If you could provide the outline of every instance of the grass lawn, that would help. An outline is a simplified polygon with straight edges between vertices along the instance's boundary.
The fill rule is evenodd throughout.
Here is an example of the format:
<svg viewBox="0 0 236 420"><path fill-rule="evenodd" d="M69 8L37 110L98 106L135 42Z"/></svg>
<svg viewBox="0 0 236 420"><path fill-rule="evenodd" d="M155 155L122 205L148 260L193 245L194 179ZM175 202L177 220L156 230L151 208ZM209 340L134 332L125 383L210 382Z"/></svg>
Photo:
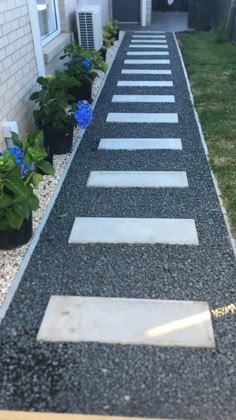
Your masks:
<svg viewBox="0 0 236 420"><path fill-rule="evenodd" d="M232 230L234 237L236 237L236 46L229 43L216 43L214 33L193 32L178 34L178 38L185 62L190 80L196 106L209 150L210 164L217 178L220 188L223 200L229 216Z"/></svg>

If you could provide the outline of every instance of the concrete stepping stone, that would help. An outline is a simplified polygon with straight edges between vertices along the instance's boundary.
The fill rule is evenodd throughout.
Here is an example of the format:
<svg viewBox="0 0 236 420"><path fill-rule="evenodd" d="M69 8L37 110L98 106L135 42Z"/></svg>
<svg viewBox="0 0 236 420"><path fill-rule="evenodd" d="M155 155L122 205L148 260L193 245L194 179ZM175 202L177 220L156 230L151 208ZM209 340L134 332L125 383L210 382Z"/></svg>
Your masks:
<svg viewBox="0 0 236 420"><path fill-rule="evenodd" d="M134 51L136 52L127 52L128 57L129 56L133 55L137 56L141 56L145 55L149 56L150 54L150 56L155 55L155 56L164 55L169 55L169 52L163 51L160 52L156 51L151 52L149 51L136 51L138 52Z"/></svg>
<svg viewBox="0 0 236 420"><path fill-rule="evenodd" d="M173 82L171 81L151 81L142 80L138 81L118 81L117 84L118 87L173 87Z"/></svg>
<svg viewBox="0 0 236 420"><path fill-rule="evenodd" d="M114 95L112 99L112 103L175 103L175 96L171 95Z"/></svg>
<svg viewBox="0 0 236 420"><path fill-rule="evenodd" d="M182 150L182 143L180 138L101 138L99 144L98 149L101 150L149 150Z"/></svg>
<svg viewBox="0 0 236 420"><path fill-rule="evenodd" d="M166 64L170 64L170 60L166 59L159 59L161 60L155 59L125 59L124 62L124 64L144 65L149 65Z"/></svg>
<svg viewBox="0 0 236 420"><path fill-rule="evenodd" d="M0 420L140 420L140 418L133 417L109 416L92 415L86 414L87 415L81 414L76 414L45 412L38 412L12 411L14 410L8 411L7 410L1 411L0 409ZM171 420L169 419L153 418L152 420ZM150 419L142 417L142 420L150 420ZM171 419L176 420L178 419Z"/></svg>
<svg viewBox="0 0 236 420"><path fill-rule="evenodd" d="M76 217L69 239L69 243L107 243L116 244L120 243L135 244L157 244L184 245L199 245L196 227L193 219L173 219L131 218L94 217L93 217Z"/></svg>
<svg viewBox="0 0 236 420"><path fill-rule="evenodd" d="M170 70L154 70L136 69L122 69L121 73L124 74L142 74L149 75L172 75L172 71Z"/></svg>
<svg viewBox="0 0 236 420"><path fill-rule="evenodd" d="M37 337L37 341L56 342L94 342L119 344L190 347L209 348L215 348L215 343L210 311L208 303L203 301L192 301L120 298L101 297L61 296L53 295L49 301Z"/></svg>
<svg viewBox="0 0 236 420"><path fill-rule="evenodd" d="M118 188L188 188L188 181L186 172L182 171L123 171L91 171L87 183L87 187Z"/></svg>
<svg viewBox="0 0 236 420"><path fill-rule="evenodd" d="M165 40L160 40L144 39L131 39L131 43L144 43L142 44L149 43L149 44L152 43L158 45L163 44L167 44L167 41Z"/></svg>
<svg viewBox="0 0 236 420"><path fill-rule="evenodd" d="M109 113L106 120L107 122L128 123L178 123L178 114L176 113Z"/></svg>
<svg viewBox="0 0 236 420"><path fill-rule="evenodd" d="M155 45L143 44L145 45L139 44L131 45L133 44L131 44L130 43L129 48L141 48L146 49L144 48L161 49L166 49L169 47L166 45L157 45L153 44Z"/></svg>
<svg viewBox="0 0 236 420"><path fill-rule="evenodd" d="M132 39L153 39L157 40L162 39L166 40L166 36L162 35L152 35L144 34L142 35L134 35L133 34Z"/></svg>

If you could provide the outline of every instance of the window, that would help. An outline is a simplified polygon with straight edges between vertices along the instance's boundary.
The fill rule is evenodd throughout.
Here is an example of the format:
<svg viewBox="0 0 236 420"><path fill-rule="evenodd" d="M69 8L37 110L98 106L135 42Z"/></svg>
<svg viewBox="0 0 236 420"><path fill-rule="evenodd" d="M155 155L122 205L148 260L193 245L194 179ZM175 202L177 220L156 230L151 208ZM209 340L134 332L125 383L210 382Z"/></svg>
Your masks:
<svg viewBox="0 0 236 420"><path fill-rule="evenodd" d="M46 44L54 38L60 33L60 27L58 7L57 0L37 0L37 8L39 19L39 23L41 35L42 43L44 45Z"/></svg>

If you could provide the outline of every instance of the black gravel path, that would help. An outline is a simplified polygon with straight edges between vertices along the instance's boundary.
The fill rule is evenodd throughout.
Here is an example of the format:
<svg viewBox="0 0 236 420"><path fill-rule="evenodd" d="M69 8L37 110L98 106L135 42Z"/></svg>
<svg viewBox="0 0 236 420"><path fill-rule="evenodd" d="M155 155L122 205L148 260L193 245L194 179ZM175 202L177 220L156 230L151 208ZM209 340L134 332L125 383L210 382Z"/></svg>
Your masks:
<svg viewBox="0 0 236 420"><path fill-rule="evenodd" d="M235 314L231 313L212 319L217 346L216 350L205 349L110 345L94 343L70 344L36 343L36 336L49 299L51 295L71 295L192 300L207 300L212 309L229 305L235 302L236 264L223 217L205 156L177 49L172 34L167 34L171 64L162 68L172 68L173 76L121 75L121 68L136 68L131 65L124 66L124 60L131 36L129 31L124 39L95 109L93 122L87 130L15 296L0 329L1 362L0 369L0 410L24 410L149 417L163 417L171 419L230 420L236 419L236 377L235 360L236 338ZM68 239L75 216L141 217L195 218L201 246L133 245L68 245ZM190 189L89 189L85 187L90 170L186 170ZM184 151L96 151L100 137L181 137ZM105 124L107 112L140 112L179 112L179 124ZM111 99L113 94L175 94L177 104L112 104ZM174 80L174 88L124 88L116 86L118 80L158 80ZM60 212L66 212L68 216L63 219L57 217ZM155 68L155 66L139 66L138 68Z"/></svg>

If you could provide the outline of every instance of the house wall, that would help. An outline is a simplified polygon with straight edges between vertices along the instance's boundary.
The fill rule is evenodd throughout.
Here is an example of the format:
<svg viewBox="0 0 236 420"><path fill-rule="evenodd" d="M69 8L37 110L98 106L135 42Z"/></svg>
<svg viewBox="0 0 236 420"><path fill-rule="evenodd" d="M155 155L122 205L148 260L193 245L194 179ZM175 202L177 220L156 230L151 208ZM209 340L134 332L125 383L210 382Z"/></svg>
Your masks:
<svg viewBox="0 0 236 420"><path fill-rule="evenodd" d="M28 130L32 127L32 104L29 100L29 96L36 89L37 68L29 14L27 0L0 0L0 151L5 147L3 131L1 127L2 122L9 120L16 120L21 134Z"/></svg>
<svg viewBox="0 0 236 420"><path fill-rule="evenodd" d="M21 137L25 132L34 128L33 115L33 104L29 99L32 92L38 89L36 82L38 75L38 71L35 54L35 49L28 5L28 0L0 0L0 150L6 147L3 131L1 126L3 122L15 120L17 123ZM63 63L59 59L63 52L64 47L72 40L71 32L75 30L75 18L76 0L59 0L61 27L62 33L42 49L44 57L46 73L53 73L55 69L63 69Z"/></svg>

